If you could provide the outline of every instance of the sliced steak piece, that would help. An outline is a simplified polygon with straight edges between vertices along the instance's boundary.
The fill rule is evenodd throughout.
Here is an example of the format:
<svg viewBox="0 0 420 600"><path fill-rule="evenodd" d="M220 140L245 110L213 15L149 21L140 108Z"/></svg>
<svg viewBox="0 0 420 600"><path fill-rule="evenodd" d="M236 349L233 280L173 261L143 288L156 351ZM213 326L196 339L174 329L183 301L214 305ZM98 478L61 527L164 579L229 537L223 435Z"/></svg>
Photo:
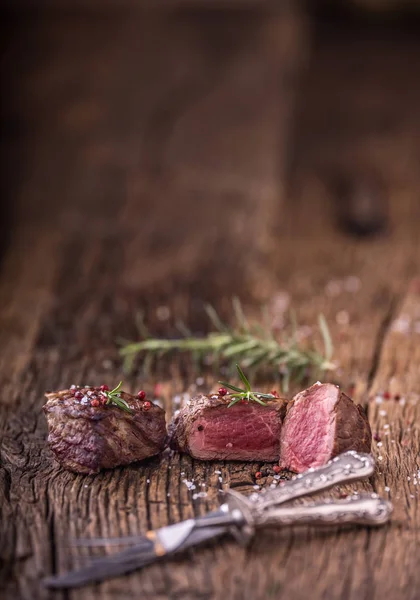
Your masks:
<svg viewBox="0 0 420 600"><path fill-rule="evenodd" d="M123 391L119 395L127 404L131 412L126 412L121 408L112 404L105 405L106 398L100 389L88 386L82 387L71 386L72 388L46 394L47 401L43 408L47 419L49 430L48 442L58 462L65 468L75 472L89 474L96 473L103 469L138 461L157 454L164 448L166 439L165 411L147 400L141 400Z"/></svg>
<svg viewBox="0 0 420 600"><path fill-rule="evenodd" d="M324 464L331 458L348 450L354 450L364 452L370 452L371 446L371 429L365 413L361 406L357 405L336 386L332 384L317 384L296 395L293 400L289 402L281 433L281 453L280 464L281 468L300 473L311 467L316 467Z"/></svg>
<svg viewBox="0 0 420 600"><path fill-rule="evenodd" d="M173 420L169 429L171 448L189 454L195 458L203 460L276 461L279 457L281 424L286 402L282 399L267 400L265 407L254 402L238 403L231 407L226 408L231 400L230 394L223 397L215 394L197 396L184 406Z"/></svg>

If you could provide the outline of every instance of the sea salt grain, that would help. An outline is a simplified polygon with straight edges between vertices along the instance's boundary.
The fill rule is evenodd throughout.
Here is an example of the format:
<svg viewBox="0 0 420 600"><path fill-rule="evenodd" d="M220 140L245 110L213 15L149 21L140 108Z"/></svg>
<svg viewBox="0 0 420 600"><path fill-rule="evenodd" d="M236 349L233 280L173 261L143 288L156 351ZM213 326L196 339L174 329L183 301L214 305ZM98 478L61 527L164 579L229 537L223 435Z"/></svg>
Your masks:
<svg viewBox="0 0 420 600"><path fill-rule="evenodd" d="M384 417L387 416L387 412L384 410L380 410L379 413L379 415Z"/></svg>
<svg viewBox="0 0 420 600"><path fill-rule="evenodd" d="M385 424L384 427L385 431L387 429L389 429L390 425L389 424Z"/></svg>
<svg viewBox="0 0 420 600"><path fill-rule="evenodd" d="M339 311L336 316L336 320L337 324L342 325L348 325L350 321L350 317L348 312L344 310L340 311Z"/></svg>
<svg viewBox="0 0 420 600"><path fill-rule="evenodd" d="M383 460L383 457L382 456L378 456L378 460L381 461Z"/></svg>
<svg viewBox="0 0 420 600"><path fill-rule="evenodd" d="M158 320L163 321L168 320L171 314L170 310L168 306L161 306L156 309L156 315L158 319Z"/></svg>
<svg viewBox="0 0 420 600"><path fill-rule="evenodd" d="M260 486L256 485L254 485L253 488L255 490L259 490L260 488Z"/></svg>
<svg viewBox="0 0 420 600"><path fill-rule="evenodd" d="M375 400L376 404L382 404L384 400L382 395L379 395L379 394L375 396Z"/></svg>
<svg viewBox="0 0 420 600"><path fill-rule="evenodd" d="M215 470L214 473L217 474L221 474L221 471L219 470Z"/></svg>
<svg viewBox="0 0 420 600"><path fill-rule="evenodd" d="M385 491L386 492L390 492L390 488L387 486L386 485L384 489Z"/></svg>
<svg viewBox="0 0 420 600"><path fill-rule="evenodd" d="M392 325L392 329L393 331L405 334L409 333L411 321L408 317L404 316L402 316L394 321Z"/></svg>
<svg viewBox="0 0 420 600"><path fill-rule="evenodd" d="M377 447L382 447L383 445L383 443L382 442L378 442L377 445Z"/></svg>
<svg viewBox="0 0 420 600"><path fill-rule="evenodd" d="M327 296L332 297L338 296L342 291L342 285L341 281L336 280L332 280L327 283L327 284L325 288L325 292Z"/></svg>
<svg viewBox="0 0 420 600"><path fill-rule="evenodd" d="M345 278L344 283L344 287L345 291L352 293L357 293L361 288L361 280L356 276L349 276Z"/></svg>

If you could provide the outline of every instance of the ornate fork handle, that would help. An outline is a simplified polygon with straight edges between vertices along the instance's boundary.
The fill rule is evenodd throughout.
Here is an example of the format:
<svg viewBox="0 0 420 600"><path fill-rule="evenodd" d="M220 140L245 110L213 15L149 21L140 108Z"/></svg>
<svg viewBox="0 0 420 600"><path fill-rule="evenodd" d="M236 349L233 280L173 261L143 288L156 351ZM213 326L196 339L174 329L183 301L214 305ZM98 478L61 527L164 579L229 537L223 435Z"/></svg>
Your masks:
<svg viewBox="0 0 420 600"><path fill-rule="evenodd" d="M278 526L311 524L318 525L333 525L350 523L375 526L380 525L388 521L392 511L392 504L374 494L349 497L344 500L331 500L302 505L269 509L259 514L255 521L257 527L272 525Z"/></svg>
<svg viewBox="0 0 420 600"><path fill-rule="evenodd" d="M371 455L363 453L358 453L354 451L349 451L340 455L328 462L325 466L309 470L303 474L297 475L291 480L286 482L275 490L269 490L256 494L252 494L249 498L255 508L259 512L275 505L279 505L302 496L310 495L329 488L335 485L358 480L369 476L373 474L375 466L374 458Z"/></svg>

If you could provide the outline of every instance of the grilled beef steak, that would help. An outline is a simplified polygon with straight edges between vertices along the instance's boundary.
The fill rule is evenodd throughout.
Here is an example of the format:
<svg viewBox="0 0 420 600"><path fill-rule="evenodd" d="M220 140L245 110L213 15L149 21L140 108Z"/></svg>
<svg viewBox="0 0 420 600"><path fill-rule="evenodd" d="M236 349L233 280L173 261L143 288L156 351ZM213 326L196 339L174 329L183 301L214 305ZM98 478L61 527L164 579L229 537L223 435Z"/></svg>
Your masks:
<svg viewBox="0 0 420 600"><path fill-rule="evenodd" d="M289 402L281 433L280 467L299 473L311 467L316 467L324 464L331 458L343 452L350 450L365 452L370 452L371 446L371 430L365 412L361 406L357 405L336 386L332 384L317 384L298 394Z"/></svg>
<svg viewBox="0 0 420 600"><path fill-rule="evenodd" d="M139 399L125 392L120 392L120 397L128 406L131 412L127 412L115 404L105 404L107 398L100 388L71 386L72 388L46 394L47 401L43 408L46 415L49 429L49 444L58 462L65 468L75 472L89 474L96 473L103 469L138 461L157 454L164 448L166 438L165 411L151 402Z"/></svg>
<svg viewBox="0 0 420 600"><path fill-rule="evenodd" d="M280 435L281 424L285 406L285 401L281 399L267 400L265 407L253 402L238 403L228 409L227 407L232 398L228 395L224 396L214 395L201 395L194 398L174 417L170 426L171 448L189 454L195 458L205 460L224 460L253 461L257 460L270 462L279 460Z"/></svg>

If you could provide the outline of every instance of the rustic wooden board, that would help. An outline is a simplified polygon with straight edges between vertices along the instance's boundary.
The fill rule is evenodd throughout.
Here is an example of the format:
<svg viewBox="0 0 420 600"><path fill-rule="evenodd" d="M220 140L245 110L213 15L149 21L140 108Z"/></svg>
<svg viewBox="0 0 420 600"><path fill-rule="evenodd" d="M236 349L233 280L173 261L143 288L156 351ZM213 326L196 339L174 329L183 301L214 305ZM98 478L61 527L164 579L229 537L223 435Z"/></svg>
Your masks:
<svg viewBox="0 0 420 600"><path fill-rule="evenodd" d="M418 143L419 120L413 108L420 98L412 76L418 69L407 41L393 49L392 62L380 40L374 41L374 52L360 54L364 69L351 67L346 41L323 42L316 51L318 75L309 73L302 114L336 115L333 136L308 124L307 143L296 149L300 164L292 203L274 204L282 195L292 84L289 77L299 56L301 26L294 16L268 17L243 15L229 21L180 15L94 20L58 17L41 21L15 42L13 57L24 74L10 115L25 116L25 131L18 141L26 150L25 161L17 165L20 183L11 241L3 260L0 281L1 394L0 537L1 579L7 598L117 598L131 594L149 598L273 598L414 599L419 588L419 490L420 295L416 276L420 275ZM205 512L219 505L218 489L231 486L248 493L260 464L201 463L184 456L165 456L91 477L78 476L59 469L45 444L47 430L41 409L44 391L77 382L115 383L122 373L114 339L135 336L134 312L142 307L154 332L172 334L176 317L187 319L197 329L204 329L201 304L210 300L228 317L231 294L238 294L251 314L262 296L275 307L290 297L303 324L312 326L321 310L332 327L339 367L333 378L365 405L377 438L374 447L379 469L371 482L350 489L372 488L395 502L393 524L376 531L364 528L326 533L310 528L265 532L246 551L229 542L203 548L171 562L78 591L51 593L42 588L41 577L79 565L92 550L68 548L72 537L136 533ZM345 164L372 164L383 174L390 203L392 229L386 237L368 241L353 240L337 232L331 218L329 192L320 176L325 166L337 168L336 155ZM143 382L139 372L126 379L128 389L151 388L155 380L163 383L165 406L170 417L176 395L193 389L197 376L184 361L162 366L153 381ZM393 111L406 109L403 117L384 130L363 117L360 90L370 99L373 113L394 114L383 99L390 84L400 90L390 101ZM208 497L194 500L183 479L205 490ZM332 87L335 91L322 103L318 86ZM409 55L411 62L403 78L400 66ZM260 260L267 248L271 250L262 270ZM169 318L162 319L161 305L169 308ZM164 50L163 40L171 42L171 54ZM347 109L333 111L345 98ZM363 50L363 39L349 53ZM347 65L338 77L335 64ZM279 67L280 82L273 77Z"/></svg>

